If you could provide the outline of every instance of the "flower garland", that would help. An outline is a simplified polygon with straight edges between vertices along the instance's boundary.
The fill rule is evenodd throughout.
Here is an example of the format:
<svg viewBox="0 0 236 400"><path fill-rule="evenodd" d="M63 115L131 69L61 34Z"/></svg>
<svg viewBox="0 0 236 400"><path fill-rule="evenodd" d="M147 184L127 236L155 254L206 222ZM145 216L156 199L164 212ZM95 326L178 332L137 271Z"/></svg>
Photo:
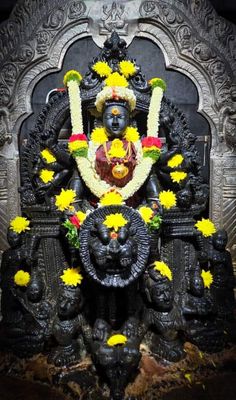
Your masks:
<svg viewBox="0 0 236 400"><path fill-rule="evenodd" d="M149 111L147 121L147 136L158 137L159 121L160 112L162 97L163 99L163 94L166 89L166 85L164 81L158 78L154 78L149 81L149 83L152 88L152 94L149 107Z"/></svg>
<svg viewBox="0 0 236 400"><path fill-rule="evenodd" d="M119 86L118 87L117 82L114 82L117 84L112 87L104 87L97 95L95 103L95 108L96 106L97 111L101 113L104 105L107 100L125 100L129 105L131 111L135 110L136 102L136 97L133 91L133 90L126 88L128 87Z"/></svg>
<svg viewBox="0 0 236 400"><path fill-rule="evenodd" d="M82 111L81 100L80 91L79 86L82 79L82 77L79 72L78 72L74 70L70 70L65 74L64 79L64 83L68 88L70 107L70 111L72 128L72 132L77 133L75 132L82 133L83 131Z"/></svg>
<svg viewBox="0 0 236 400"><path fill-rule="evenodd" d="M86 217L86 214L81 211L77 211L74 215L71 216L62 224L67 230L66 236L71 246L77 249L81 248L80 247L80 243L79 240L78 231L80 228Z"/></svg>
<svg viewBox="0 0 236 400"><path fill-rule="evenodd" d="M81 156L87 157L88 148L88 144L86 135L82 134L72 134L69 139L68 146L68 148L69 152L74 156L72 157Z"/></svg>

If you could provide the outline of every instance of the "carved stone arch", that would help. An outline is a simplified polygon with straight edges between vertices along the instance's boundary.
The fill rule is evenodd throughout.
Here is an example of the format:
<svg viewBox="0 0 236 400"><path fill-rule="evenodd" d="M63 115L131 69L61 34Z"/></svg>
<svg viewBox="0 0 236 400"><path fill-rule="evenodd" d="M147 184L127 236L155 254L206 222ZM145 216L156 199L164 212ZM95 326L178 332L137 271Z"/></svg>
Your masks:
<svg viewBox="0 0 236 400"><path fill-rule="evenodd" d="M235 177L236 165L235 153L231 152L236 142L235 128L236 124L235 87L234 77L235 71L235 26L217 15L208 0L195 0L190 3L186 0L170 1L132 0L128 2L108 0L108 8L114 2L119 9L117 31L129 44L135 36L148 38L158 44L165 56L167 66L188 76L196 85L199 95L199 110L207 119L211 128L212 138L210 187L211 191L211 215L218 225L228 227L231 249L234 244L233 221L235 217L236 187ZM35 85L44 75L60 68L65 52L73 42L80 38L92 35L96 44L101 45L112 28L111 21L104 13L103 2L95 0L86 1L76 0L37 0L33 2L26 0L19 0L8 21L0 26L0 103L4 117L0 122L0 145L4 145L0 162L0 172L3 179L3 189L0 189L0 216L5 232L9 220L19 212L19 197L17 193L18 169L18 151L17 136L21 122L31 113L30 96ZM4 236L0 243L1 250L7 246ZM7 143L8 137L13 137L12 144ZM115 19L112 23L117 24Z"/></svg>

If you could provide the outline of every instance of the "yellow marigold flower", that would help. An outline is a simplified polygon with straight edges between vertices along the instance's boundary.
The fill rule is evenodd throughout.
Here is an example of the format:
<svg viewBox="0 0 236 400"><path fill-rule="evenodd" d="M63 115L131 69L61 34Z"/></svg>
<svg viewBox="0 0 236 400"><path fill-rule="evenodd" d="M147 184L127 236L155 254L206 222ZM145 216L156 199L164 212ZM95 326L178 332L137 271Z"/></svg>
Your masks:
<svg viewBox="0 0 236 400"><path fill-rule="evenodd" d="M60 194L58 195L56 195L56 200L55 204L58 209L58 210L63 211L67 209L71 209L71 202L72 204L75 200L76 196L76 192L72 189L68 189L66 190L62 189Z"/></svg>
<svg viewBox="0 0 236 400"><path fill-rule="evenodd" d="M125 148L124 150L123 142L119 139L114 139L112 142L112 144L108 153L109 156L115 158L121 158L125 157L126 153Z"/></svg>
<svg viewBox="0 0 236 400"><path fill-rule="evenodd" d="M126 344L127 340L127 337L125 335L119 334L114 334L116 335L112 335L107 341L107 345L111 347L119 345L123 345Z"/></svg>
<svg viewBox="0 0 236 400"><path fill-rule="evenodd" d="M127 127L125 131L125 135L124 137L127 141L131 142L135 142L139 140L139 134L137 128L133 127Z"/></svg>
<svg viewBox="0 0 236 400"><path fill-rule="evenodd" d="M68 82L72 80L77 81L77 82L79 85L82 79L82 76L78 71L74 70L69 70L64 76L63 82L65 86L69 83Z"/></svg>
<svg viewBox="0 0 236 400"><path fill-rule="evenodd" d="M101 197L100 203L102 206L115 205L121 205L123 201L122 195L117 191L110 191L106 193Z"/></svg>
<svg viewBox="0 0 236 400"><path fill-rule="evenodd" d="M112 69L111 68L108 64L107 62L99 61L93 65L92 69L101 77L107 77L112 73Z"/></svg>
<svg viewBox="0 0 236 400"><path fill-rule="evenodd" d="M197 229L201 232L204 237L208 237L213 235L216 231L215 225L213 223L210 219L206 219L202 218L202 220L197 222L195 225Z"/></svg>
<svg viewBox="0 0 236 400"><path fill-rule="evenodd" d="M192 381L191 374L190 373L186 373L184 376L189 382L191 385Z"/></svg>
<svg viewBox="0 0 236 400"><path fill-rule="evenodd" d="M143 206L139 208L138 211L140 214L145 223L149 223L151 220L154 214L153 210L149 207L145 206Z"/></svg>
<svg viewBox="0 0 236 400"><path fill-rule="evenodd" d="M167 277L171 282L172 278L172 272L169 267L165 262L161 261L155 261L153 265L154 265L154 270L155 270L159 271L162 276Z"/></svg>
<svg viewBox="0 0 236 400"><path fill-rule="evenodd" d="M210 271L208 271L202 270L201 274L202 280L203 278L204 287L206 288L210 288L210 287L213 282L213 277Z"/></svg>
<svg viewBox="0 0 236 400"><path fill-rule="evenodd" d="M98 128L94 128L91 134L91 138L92 142L96 143L97 144L101 144L105 143L108 139L107 134L106 136L106 131L104 127L96 127Z"/></svg>
<svg viewBox="0 0 236 400"><path fill-rule="evenodd" d="M46 169L42 169L40 172L39 176L41 180L45 183L51 182L53 179L55 173L56 172L52 171Z"/></svg>
<svg viewBox="0 0 236 400"><path fill-rule="evenodd" d="M56 161L56 159L49 149L45 149L40 152L42 153L40 153L43 158L48 164L52 163Z"/></svg>
<svg viewBox="0 0 236 400"><path fill-rule="evenodd" d="M114 213L116 214L111 214L107 216L103 223L105 225L109 228L113 228L116 231L118 231L118 229L126 225L128 221L125 219L121 213Z"/></svg>
<svg viewBox="0 0 236 400"><path fill-rule="evenodd" d="M128 82L125 77L121 75L117 72L114 72L105 79L105 85L108 87L112 87L116 86L121 87L126 87L128 86Z"/></svg>
<svg viewBox="0 0 236 400"><path fill-rule="evenodd" d="M30 230L29 226L30 222L27 218L18 216L16 217L10 221L10 229L17 233L25 232L26 230Z"/></svg>
<svg viewBox="0 0 236 400"><path fill-rule="evenodd" d="M72 142L68 142L68 148L71 153L79 149L83 148L87 148L88 146L87 142L83 140L80 141L78 140Z"/></svg>
<svg viewBox="0 0 236 400"><path fill-rule="evenodd" d="M81 284L83 277L79 272L80 272L79 268L69 268L65 270L64 269L63 273L60 277L64 284L70 286L76 286L79 284Z"/></svg>
<svg viewBox="0 0 236 400"><path fill-rule="evenodd" d="M169 209L176 205L176 196L173 191L167 190L168 191L164 191L160 192L159 197L160 203L164 208Z"/></svg>
<svg viewBox="0 0 236 400"><path fill-rule="evenodd" d="M183 162L184 158L181 154L177 154L175 155L169 160L168 160L167 164L170 168L174 168L177 167Z"/></svg>
<svg viewBox="0 0 236 400"><path fill-rule="evenodd" d="M120 73L124 75L126 79L127 78L135 74L136 70L135 64L130 61L124 60L119 63L119 67Z"/></svg>
<svg viewBox="0 0 236 400"><path fill-rule="evenodd" d="M174 171L170 173L171 179L173 182L177 182L178 183L183 180L187 177L187 173L183 171Z"/></svg>
<svg viewBox="0 0 236 400"><path fill-rule="evenodd" d="M19 286L27 286L30 281L30 275L29 273L22 270L19 270L14 276L14 280L15 284L17 284Z"/></svg>
<svg viewBox="0 0 236 400"><path fill-rule="evenodd" d="M80 222L82 224L86 218L87 215L85 215L87 214L81 211L77 211L76 214L76 215Z"/></svg>

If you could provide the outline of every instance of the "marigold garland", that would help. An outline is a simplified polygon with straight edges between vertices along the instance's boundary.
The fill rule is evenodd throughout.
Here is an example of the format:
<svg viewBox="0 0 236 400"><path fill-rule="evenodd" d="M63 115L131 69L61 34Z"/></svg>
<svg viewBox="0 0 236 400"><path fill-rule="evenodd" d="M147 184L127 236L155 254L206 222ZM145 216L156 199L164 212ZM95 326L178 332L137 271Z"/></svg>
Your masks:
<svg viewBox="0 0 236 400"><path fill-rule="evenodd" d="M103 223L106 226L111 229L111 228L115 230L116 233L119 229L120 228L126 225L128 222L123 216L121 213L117 213L113 214L107 215Z"/></svg>
<svg viewBox="0 0 236 400"><path fill-rule="evenodd" d="M29 273L22 270L19 270L14 276L14 282L19 286L28 286L28 285L30 281L30 275Z"/></svg>
<svg viewBox="0 0 236 400"><path fill-rule="evenodd" d="M162 276L167 277L171 282L172 280L172 272L169 267L165 262L161 261L156 261L151 265L154 265L154 268L152 269L159 271Z"/></svg>
<svg viewBox="0 0 236 400"><path fill-rule="evenodd" d="M186 178L187 177L187 173L183 171L172 171L174 172L170 172L170 176L172 181L175 182L179 183L180 182Z"/></svg>
<svg viewBox="0 0 236 400"><path fill-rule="evenodd" d="M127 337L125 335L119 334L114 334L116 335L112 335L109 339L108 337L107 344L107 345L111 347L119 345L123 345L126 344L127 340Z"/></svg>
<svg viewBox="0 0 236 400"><path fill-rule="evenodd" d="M124 60L119 63L119 69L120 73L124 75L126 77L124 78L129 78L129 77L134 75L136 73L136 69L135 64L128 60Z"/></svg>
<svg viewBox="0 0 236 400"><path fill-rule="evenodd" d="M130 126L126 128L124 138L125 139L129 142L136 142L138 141L140 137L139 138L139 133L137 129L137 128Z"/></svg>
<svg viewBox="0 0 236 400"><path fill-rule="evenodd" d="M112 73L112 69L111 68L108 64L108 63L103 61L99 61L93 65L92 69L101 77L107 77Z"/></svg>
<svg viewBox="0 0 236 400"><path fill-rule="evenodd" d="M68 286L76 286L81 284L83 277L79 272L80 272L79 268L69 268L65 270L64 270L62 275L60 277L64 284Z"/></svg>
<svg viewBox="0 0 236 400"><path fill-rule="evenodd" d="M46 148L47 149L42 150L40 154L41 154L42 158L49 164L55 162L56 160L55 156L54 156L50 150Z"/></svg>
<svg viewBox="0 0 236 400"><path fill-rule="evenodd" d="M125 77L121 75L117 72L114 72L107 77L104 82L107 87L128 87L128 82Z"/></svg>
<svg viewBox="0 0 236 400"><path fill-rule="evenodd" d="M98 112L102 112L104 104L108 100L116 99L117 100L125 100L129 105L131 111L135 110L136 102L136 97L133 91L134 90L129 89L125 87L115 86L117 87L104 87L97 95L95 103L96 108Z"/></svg>
<svg viewBox="0 0 236 400"><path fill-rule="evenodd" d="M126 149L125 151L123 143L120 139L114 139L112 142L110 149L108 153L109 156L113 158L121 158L125 157L126 153Z"/></svg>
<svg viewBox="0 0 236 400"><path fill-rule="evenodd" d="M42 169L39 174L40 179L45 183L51 182L53 180L55 172L50 170L44 169Z"/></svg>
<svg viewBox="0 0 236 400"><path fill-rule="evenodd" d="M123 199L120 193L116 191L112 190L114 191L110 191L104 194L100 200L100 204L101 206L116 205L120 205L123 203Z"/></svg>
<svg viewBox="0 0 236 400"><path fill-rule="evenodd" d="M174 192L169 190L165 191L160 192L159 197L160 203L164 208L169 209L175 206L176 204L176 196Z"/></svg>
<svg viewBox="0 0 236 400"><path fill-rule="evenodd" d="M196 228L201 232L204 237L209 237L213 235L216 231L216 229L214 223L209 219L202 218L202 220L198 221L197 222L195 225Z"/></svg>
<svg viewBox="0 0 236 400"><path fill-rule="evenodd" d="M10 221L10 229L14 231L15 233L19 233L19 234L28 230L30 230L29 225L30 225L30 221L26 218L25 217L18 216L16 217Z"/></svg>
<svg viewBox="0 0 236 400"><path fill-rule="evenodd" d="M168 160L167 164L170 168L174 168L180 166L184 159L185 158L181 155L183 154L177 154L172 157L172 158Z"/></svg>
<svg viewBox="0 0 236 400"><path fill-rule="evenodd" d="M108 139L105 128L103 127L95 127L91 133L91 141L94 143L99 144L103 144L108 141Z"/></svg>
<svg viewBox="0 0 236 400"><path fill-rule="evenodd" d="M151 220L154 214L153 210L150 207L146 206L141 206L138 210L139 213L146 224L148 224Z"/></svg>
<svg viewBox="0 0 236 400"><path fill-rule="evenodd" d="M203 269L201 273L201 276L203 280L204 286L206 288L210 288L210 287L213 282L213 276L210 271L206 271Z"/></svg>
<svg viewBox="0 0 236 400"><path fill-rule="evenodd" d="M58 210L63 211L67 209L69 209L70 210L74 208L70 205L75 201L76 196L76 192L72 189L62 189L60 194L55 196L56 197L56 201L55 204Z"/></svg>

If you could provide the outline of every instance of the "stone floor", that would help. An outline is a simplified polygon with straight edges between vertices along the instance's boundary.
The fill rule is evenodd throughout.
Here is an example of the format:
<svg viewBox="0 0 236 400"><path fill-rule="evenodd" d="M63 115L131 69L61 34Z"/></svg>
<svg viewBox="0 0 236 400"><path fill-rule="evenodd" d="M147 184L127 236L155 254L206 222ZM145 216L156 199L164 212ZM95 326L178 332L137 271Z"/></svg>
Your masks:
<svg viewBox="0 0 236 400"><path fill-rule="evenodd" d="M236 400L236 346L227 349L217 354L211 355L201 352L194 346L187 343L185 347L186 358L178 363L164 363L156 359L143 347L142 352L142 357L137 375L134 381L127 386L126 393L126 399L133 400ZM89 358L70 368L57 369L47 364L45 355L39 355L27 360L21 360L10 354L3 354L0 359L0 400L7 400L106 400L110 398L107 385L99 380Z"/></svg>

